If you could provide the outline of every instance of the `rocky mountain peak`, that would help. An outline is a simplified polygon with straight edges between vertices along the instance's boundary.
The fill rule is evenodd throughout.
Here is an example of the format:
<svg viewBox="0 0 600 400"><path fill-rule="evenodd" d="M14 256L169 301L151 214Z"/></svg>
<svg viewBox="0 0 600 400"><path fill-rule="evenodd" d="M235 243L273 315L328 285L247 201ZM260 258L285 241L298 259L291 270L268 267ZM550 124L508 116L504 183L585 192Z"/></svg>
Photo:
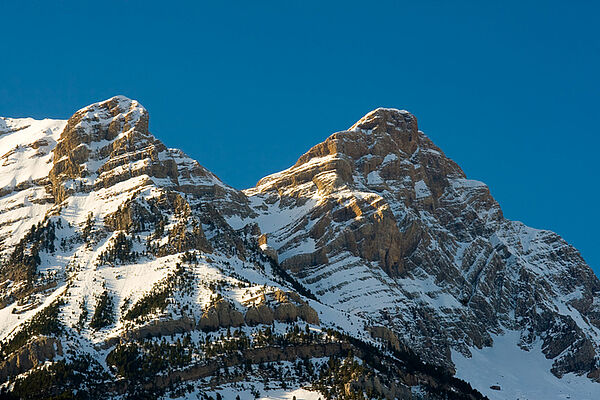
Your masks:
<svg viewBox="0 0 600 400"><path fill-rule="evenodd" d="M89 191L95 186L114 183L114 180L108 179L117 166L128 164L133 158L138 161L146 157L157 142L148 131L148 111L136 101L120 95L110 99L87 106L76 112L68 121L54 150L54 163L49 175L52 183L52 191L57 203L62 202L69 193L82 190Z"/></svg>
<svg viewBox="0 0 600 400"><path fill-rule="evenodd" d="M279 224L258 224L277 252L282 265L291 270L313 292L349 311L365 315L377 312L406 337L431 337L429 329L451 330L454 336L431 345L418 340L410 344L427 355L436 349L435 359L449 359L451 347L467 353L463 343L477 347L490 345L492 336L505 329L522 331L522 343L532 344L536 336L545 337L544 353L553 360L553 371L557 376L568 372L587 373L597 360L596 322L578 324L570 316L556 315L554 311L573 295L579 300L569 303L582 315L596 315L597 311L592 300L599 282L575 250L554 233L535 230L505 219L500 207L485 184L468 179L462 170L418 128L416 118L408 112L390 109L377 109L367 114L348 130L335 133L303 155L293 167L262 179L256 187L244 193L270 205L256 210L259 215L277 213L290 216ZM421 284L428 285L427 296L445 299L443 304L429 308L419 316L417 311L423 290ZM369 294L356 295L354 284L358 281L371 288ZM542 276L548 274L549 265L555 266L552 288ZM554 333L568 325L575 333ZM540 307L539 298L544 298L548 308ZM581 279L572 278L574 270Z"/></svg>
<svg viewBox="0 0 600 400"><path fill-rule="evenodd" d="M380 107L368 113L354 124L349 130L355 130L359 129L373 131L373 132L384 131L388 131L389 127L393 127L397 130L415 134L418 130L418 125L416 117L408 111L391 108L384 108Z"/></svg>
<svg viewBox="0 0 600 400"><path fill-rule="evenodd" d="M401 151L407 156L413 154L419 144L420 139L416 117L407 111L388 108L379 108L370 112L360 119L348 130L335 133L324 142L317 145L312 148L297 161L296 166L303 164L314 158L323 157L334 154L351 158L356 160L368 154L385 156L391 152Z"/></svg>
<svg viewBox="0 0 600 400"><path fill-rule="evenodd" d="M138 102L122 96L118 96L90 105L76 112L68 121L54 150L54 163L49 175L52 185L52 190L56 203L60 203L70 194L81 191L86 192L97 189L109 187L134 177L144 177L163 187L172 187L182 191L198 194L202 192L230 189L214 175L179 150L169 149L149 132L149 115L146 109Z"/></svg>
<svg viewBox="0 0 600 400"><path fill-rule="evenodd" d="M0 382L25 386L30 372L43 374L48 362L75 368L84 358L91 361L96 372L86 367L80 374L98 382L102 395L123 395L127 387L140 389L152 379L158 390L184 378L204 391L207 383L233 375L221 374L218 365L232 367L278 360L314 359L304 372L322 370L318 363L327 356L345 357L351 349L358 358L370 353L389 364L362 371L362 377L379 376L378 397L403 398L419 392L428 398L482 398L467 385L451 386L431 397L427 389L441 370L445 386L453 368L488 394L511 385L520 391L531 384L527 380L501 382L502 375L512 377L514 365L492 355L513 352L518 364L534 356L531 381L549 383L548 393L567 386L558 378L567 374L568 390L584 385L590 393L571 392L572 398L596 398L597 388L587 377L600 381L600 283L576 250L552 232L537 230L506 219L484 183L471 180L418 127L416 117L405 111L382 108L370 112L347 130L335 133L303 155L293 167L262 179L256 187L239 193L177 149L169 149L149 132L147 111L135 100L119 96L83 108L67 121L0 119L0 164L0 290ZM131 358L149 363L175 351L177 355L154 369L134 368L135 375L127 370ZM479 381L480 369L489 369L490 359L499 377ZM342 387L375 390L369 381L346 382ZM405 375L404 365L422 368ZM107 376L116 383L106 390Z"/></svg>
<svg viewBox="0 0 600 400"><path fill-rule="evenodd" d="M423 132L419 131L416 117L407 111L388 108L379 108L368 113L347 130L334 133L323 142L316 145L300 157L294 166L287 170L264 178L258 182L256 189L262 192L284 187L293 190L298 188L309 189L311 183L325 194L348 186L365 185L377 191L386 189L390 191L407 191L406 198L430 198L433 206L453 179L464 179L465 175L461 168L444 154Z"/></svg>
<svg viewBox="0 0 600 400"><path fill-rule="evenodd" d="M107 100L95 103L85 107L76 112L68 121L60 140L65 141L73 140L75 135L79 137L78 141L88 144L105 140L111 141L115 139L120 135L130 134L133 132L144 135L148 135L148 122L149 116L147 110L138 102L123 96L116 96Z"/></svg>

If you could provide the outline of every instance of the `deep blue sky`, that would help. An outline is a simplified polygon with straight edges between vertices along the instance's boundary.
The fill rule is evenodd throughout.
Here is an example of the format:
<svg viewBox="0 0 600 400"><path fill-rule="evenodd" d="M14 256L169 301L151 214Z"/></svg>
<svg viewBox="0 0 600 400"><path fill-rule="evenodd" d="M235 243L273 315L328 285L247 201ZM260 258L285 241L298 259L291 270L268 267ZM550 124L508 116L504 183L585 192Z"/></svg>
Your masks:
<svg viewBox="0 0 600 400"><path fill-rule="evenodd" d="M600 81L600 7L598 2L509 2L386 2L210 2L101 1L75 2L3 2L0 6L0 115L66 118L83 106L120 93L139 100L151 112L151 131L170 146L181 148L235 188L252 187L260 177L292 165L303 152L335 131L345 129L375 106L405 108L417 115L422 129L473 178L487 182L508 218L520 220L534 227L552 229L576 246L595 270L600 272L598 180Z"/></svg>

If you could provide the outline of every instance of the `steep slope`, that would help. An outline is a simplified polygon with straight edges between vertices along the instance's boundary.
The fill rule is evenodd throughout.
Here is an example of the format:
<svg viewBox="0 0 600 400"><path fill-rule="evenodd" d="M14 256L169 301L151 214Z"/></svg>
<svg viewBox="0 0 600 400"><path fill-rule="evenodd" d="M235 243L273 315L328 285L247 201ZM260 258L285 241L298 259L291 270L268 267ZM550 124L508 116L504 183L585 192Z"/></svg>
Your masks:
<svg viewBox="0 0 600 400"><path fill-rule="evenodd" d="M78 110L68 121L0 120L0 145L8 150L0 167L0 177L5 185L0 198L0 257L0 396L11 398L107 398L187 397L237 393L246 399L289 392L350 399L356 396L477 399L483 396L445 370L420 361L391 331L364 318L322 302L281 267L256 222L263 210L255 211L245 195L221 182L217 177L180 151L167 148L148 131L148 113L138 102L119 96ZM248 223L231 226L226 219L248 219Z"/></svg>
<svg viewBox="0 0 600 400"><path fill-rule="evenodd" d="M0 118L0 147L2 154L0 158L0 225L0 249L6 251L17 242L20 237L24 236L31 226L40 222L53 203L53 199L44 188L49 184L48 175L52 162L52 151L67 121L53 120L47 120L37 121L29 118L21 119ZM14 271L16 275L23 271Z"/></svg>
<svg viewBox="0 0 600 400"><path fill-rule="evenodd" d="M586 375L597 380L600 376L600 282L575 249L554 233L535 229L505 219L499 206L483 183L467 179L463 171L418 129L416 118L408 112L391 109L377 109L364 117L348 130L336 133L304 154L293 167L260 180L256 187L246 191L257 217L232 216L229 221L234 226L254 221L268 238L268 244L278 253L279 261L324 303L366 319L370 324L387 326L427 360L452 366L452 350L469 357L471 352L494 344L493 338L508 332L518 332L520 349L539 349L552 363L551 372L558 377L568 374ZM492 391L490 395L505 397Z"/></svg>

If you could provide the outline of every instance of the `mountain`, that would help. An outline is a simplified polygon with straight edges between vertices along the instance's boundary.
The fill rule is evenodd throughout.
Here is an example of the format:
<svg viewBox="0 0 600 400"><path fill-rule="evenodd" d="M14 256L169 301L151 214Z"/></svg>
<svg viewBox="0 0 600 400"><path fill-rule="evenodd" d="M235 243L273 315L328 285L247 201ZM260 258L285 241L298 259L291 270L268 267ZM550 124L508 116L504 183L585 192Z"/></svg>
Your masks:
<svg viewBox="0 0 600 400"><path fill-rule="evenodd" d="M168 398L344 398L503 399L598 398L600 391L600 282L576 250L557 235L505 219L485 184L467 179L463 171L418 129L416 117L405 111L380 108L367 114L348 130L336 133L304 154L293 167L261 179L254 188L238 192L179 150L169 149L149 132L149 114L138 102L119 96L78 110L68 121L1 118L0 123L0 257L0 396L11 398Z"/></svg>

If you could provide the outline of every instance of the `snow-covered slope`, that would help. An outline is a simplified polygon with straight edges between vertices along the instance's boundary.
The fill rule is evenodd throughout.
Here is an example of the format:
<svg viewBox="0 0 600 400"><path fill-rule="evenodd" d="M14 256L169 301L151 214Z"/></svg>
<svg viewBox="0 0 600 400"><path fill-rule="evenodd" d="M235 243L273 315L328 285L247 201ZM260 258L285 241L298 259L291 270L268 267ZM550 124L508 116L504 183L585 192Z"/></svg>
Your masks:
<svg viewBox="0 0 600 400"><path fill-rule="evenodd" d="M470 358L473 349L494 346L494 338L508 331L518 331L520 347L550 360L547 364L557 377L572 373L598 379L600 369L600 283L576 250L556 234L507 220L485 184L471 180L418 129L416 118L408 112L391 109L377 109L364 117L347 131L336 133L304 154L293 167L265 178L245 192L258 216L232 221L239 224L256 221L285 266L324 302L337 308L391 328L408 344L431 362L453 363L451 350ZM527 393L528 378L512 382L521 393ZM494 383L478 379L482 391ZM473 376L466 373L460 376L476 379L477 369L472 369ZM500 391L495 398L511 398ZM600 396L600 383L592 386Z"/></svg>
<svg viewBox="0 0 600 400"><path fill-rule="evenodd" d="M255 223L232 227L225 218L256 218L246 196L221 182L217 177L178 150L167 148L148 131L148 113L138 102L119 96L78 110L68 121L2 120L0 139L6 152L0 170L3 187L1 200L0 337L0 395L42 399L53 395L104 398L108 392L114 397L192 397L197 393L229 395L289 397L292 393L316 397L319 391L349 395L367 390L390 397L403 393L472 393L468 386L410 358L410 353L383 327L368 327L368 321L321 302L281 268ZM383 366L394 374L378 378L374 373ZM435 389L430 386L438 375L446 377ZM384 343L393 343L393 350L378 349ZM379 364L366 364L375 356L379 357Z"/></svg>
<svg viewBox="0 0 600 400"><path fill-rule="evenodd" d="M0 192L0 248L7 248L22 236L31 225L40 221L49 207L52 201L44 189L44 185L48 183L48 175L52 166L52 151L67 121L45 119L40 121L29 118L16 119L8 118L0 118Z"/></svg>
<svg viewBox="0 0 600 400"><path fill-rule="evenodd" d="M471 349L472 357L466 357L462 354L455 352L452 357L457 367L457 376L467 380L492 400L519 399L536 399L559 400L567 399L592 400L598 398L598 383L594 382L586 377L570 373L559 378L551 373L552 361L543 355L541 340L534 343L528 351L521 350L519 346L521 333L517 331L507 331L502 335L493 335L494 347L475 348ZM527 381L527 385L522 384Z"/></svg>
<svg viewBox="0 0 600 400"><path fill-rule="evenodd" d="M505 379L476 372L497 358L500 367L509 368L499 354L512 354L539 367L535 376L549 377L564 394L583 381L586 389L572 391L573 396L594 393L600 385L585 377L598 378L599 322L598 281L576 251L555 234L506 220L484 183L469 180L418 128L414 116L404 111L380 108L368 114L347 131L336 133L301 157L294 167L262 179L256 187L240 193L177 149L169 149L149 132L149 114L138 102L119 96L82 108L67 121L0 118L1 178L0 210L0 388L17 396L40 398L52 394L92 396L193 398L197 395L290 398L294 395L321 397L482 398L479 393L447 372L456 366L459 375L493 398L512 398L514 393L542 399L526 377ZM508 335L520 345L506 344ZM501 391L488 389L499 382Z"/></svg>

